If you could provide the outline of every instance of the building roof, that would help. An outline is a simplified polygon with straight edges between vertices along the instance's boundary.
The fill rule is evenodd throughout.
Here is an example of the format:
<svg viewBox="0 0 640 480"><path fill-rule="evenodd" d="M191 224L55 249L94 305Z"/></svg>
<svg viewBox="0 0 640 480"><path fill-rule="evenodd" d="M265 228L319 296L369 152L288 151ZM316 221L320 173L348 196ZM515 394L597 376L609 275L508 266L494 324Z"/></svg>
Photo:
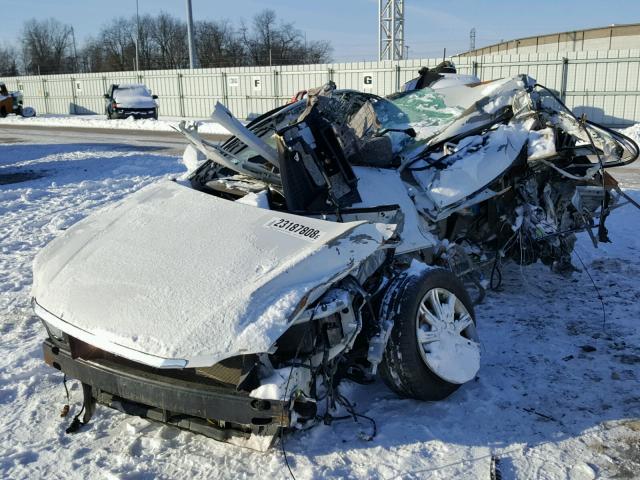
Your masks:
<svg viewBox="0 0 640 480"><path fill-rule="evenodd" d="M494 51L507 50L518 46L541 45L565 41L575 41L578 34L582 34L580 40L587 40L606 37L629 36L636 35L640 37L640 23L633 23L631 24L615 24L607 26L582 29L523 37L491 44L458 54L457 56L466 56L481 55L483 51L489 50ZM508 46L513 43L513 47Z"/></svg>

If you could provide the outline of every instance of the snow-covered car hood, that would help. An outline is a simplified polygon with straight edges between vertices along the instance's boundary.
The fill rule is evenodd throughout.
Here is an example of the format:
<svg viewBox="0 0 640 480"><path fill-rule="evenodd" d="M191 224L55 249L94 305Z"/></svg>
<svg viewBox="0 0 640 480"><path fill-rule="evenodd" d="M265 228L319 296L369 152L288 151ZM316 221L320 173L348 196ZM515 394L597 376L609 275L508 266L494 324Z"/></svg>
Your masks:
<svg viewBox="0 0 640 480"><path fill-rule="evenodd" d="M114 101L122 108L155 108L156 104L149 91L143 85L120 85L120 88L116 89L113 94Z"/></svg>
<svg viewBox="0 0 640 480"><path fill-rule="evenodd" d="M125 96L119 96L114 98L118 106L122 108L143 108L147 109L156 107L155 101L150 97L139 95Z"/></svg>
<svg viewBox="0 0 640 480"><path fill-rule="evenodd" d="M48 244L35 258L33 295L37 313L52 325L87 343L136 361L159 367L194 367L211 365L230 356L267 351L290 324L293 317L322 294L332 281L345 275L378 249L392 233L393 226L360 222L334 223L272 211L217 198L173 182L163 182L143 189L120 202L88 217Z"/></svg>

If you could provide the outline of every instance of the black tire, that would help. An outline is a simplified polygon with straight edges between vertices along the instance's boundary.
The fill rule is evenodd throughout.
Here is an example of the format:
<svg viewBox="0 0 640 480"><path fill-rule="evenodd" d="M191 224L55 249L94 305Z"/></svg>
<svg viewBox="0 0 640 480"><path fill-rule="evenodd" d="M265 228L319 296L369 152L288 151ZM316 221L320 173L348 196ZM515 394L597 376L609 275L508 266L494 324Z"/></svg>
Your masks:
<svg viewBox="0 0 640 480"><path fill-rule="evenodd" d="M0 107L0 118L5 118L7 116L7 112L5 107L3 106L4 107Z"/></svg>
<svg viewBox="0 0 640 480"><path fill-rule="evenodd" d="M156 108L154 112L153 118L156 120L158 120L158 109Z"/></svg>
<svg viewBox="0 0 640 480"><path fill-rule="evenodd" d="M394 324L380 367L381 376L387 386L401 396L427 401L442 400L457 390L462 384L452 383L440 377L429 368L421 356L416 330L416 320L420 303L427 293L434 288L444 289L454 294L462 303L471 317L475 328L475 315L472 302L462 283L449 271L437 268L428 268L418 273L413 274L391 284L385 298L382 315L392 320Z"/></svg>

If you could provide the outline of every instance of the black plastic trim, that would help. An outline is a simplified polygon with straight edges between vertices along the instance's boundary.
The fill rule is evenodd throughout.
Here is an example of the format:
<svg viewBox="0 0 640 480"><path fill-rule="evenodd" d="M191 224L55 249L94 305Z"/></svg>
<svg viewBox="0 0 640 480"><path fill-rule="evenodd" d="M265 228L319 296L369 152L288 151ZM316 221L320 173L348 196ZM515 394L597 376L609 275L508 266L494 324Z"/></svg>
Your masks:
<svg viewBox="0 0 640 480"><path fill-rule="evenodd" d="M93 387L94 397L99 398L102 392L147 406L163 410L172 415L187 415L207 419L214 419L244 425L262 426L266 425L289 426L289 411L285 402L270 400L256 409L254 399L243 393L230 388L180 379L162 374L160 369L151 372L146 369L140 369L108 359L85 360L80 358L73 359L69 352L47 340L43 343L44 359L47 364L63 372L67 375Z"/></svg>

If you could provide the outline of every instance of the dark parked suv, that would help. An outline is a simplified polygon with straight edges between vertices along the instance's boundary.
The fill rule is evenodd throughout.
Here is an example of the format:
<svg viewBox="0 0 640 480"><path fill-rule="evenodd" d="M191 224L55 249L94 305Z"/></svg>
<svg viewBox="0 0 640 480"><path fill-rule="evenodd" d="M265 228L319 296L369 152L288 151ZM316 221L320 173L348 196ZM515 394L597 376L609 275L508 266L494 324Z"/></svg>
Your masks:
<svg viewBox="0 0 640 480"><path fill-rule="evenodd" d="M156 100L158 95L152 95L148 88L143 84L112 84L108 92L104 96L106 103L105 111L108 119L121 118L125 118L131 116L135 118L158 118L158 106Z"/></svg>

